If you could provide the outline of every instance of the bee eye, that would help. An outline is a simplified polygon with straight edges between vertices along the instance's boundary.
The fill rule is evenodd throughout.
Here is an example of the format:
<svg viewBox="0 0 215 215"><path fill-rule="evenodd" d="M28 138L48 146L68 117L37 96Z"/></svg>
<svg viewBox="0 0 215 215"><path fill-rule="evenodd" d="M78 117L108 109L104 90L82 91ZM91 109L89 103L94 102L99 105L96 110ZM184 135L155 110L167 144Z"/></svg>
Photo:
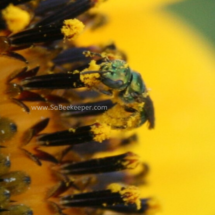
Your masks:
<svg viewBox="0 0 215 215"><path fill-rule="evenodd" d="M137 98L140 94L136 92L132 92L131 95L132 97Z"/></svg>

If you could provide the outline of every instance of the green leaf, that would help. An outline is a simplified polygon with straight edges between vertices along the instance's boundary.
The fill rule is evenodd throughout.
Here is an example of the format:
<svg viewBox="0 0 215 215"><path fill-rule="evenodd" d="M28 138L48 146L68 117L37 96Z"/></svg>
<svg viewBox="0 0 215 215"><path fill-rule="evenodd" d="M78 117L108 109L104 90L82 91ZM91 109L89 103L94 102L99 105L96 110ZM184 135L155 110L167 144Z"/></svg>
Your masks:
<svg viewBox="0 0 215 215"><path fill-rule="evenodd" d="M215 45L215 0L188 0L181 2L177 3L167 6L167 10L168 10L177 14L182 18L199 30L201 33Z"/></svg>

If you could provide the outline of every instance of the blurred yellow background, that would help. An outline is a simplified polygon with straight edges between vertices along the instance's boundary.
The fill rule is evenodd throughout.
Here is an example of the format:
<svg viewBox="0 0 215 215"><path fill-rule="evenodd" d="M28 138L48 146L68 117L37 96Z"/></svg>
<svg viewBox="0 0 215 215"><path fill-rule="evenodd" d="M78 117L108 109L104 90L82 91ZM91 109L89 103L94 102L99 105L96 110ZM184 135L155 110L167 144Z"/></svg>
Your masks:
<svg viewBox="0 0 215 215"><path fill-rule="evenodd" d="M79 44L84 45L96 44L114 40L119 48L125 51L128 55L130 67L141 73L148 87L155 106L156 114L156 126L155 130L148 130L146 126L139 128L140 141L138 146L134 149L150 166L151 170L148 185L142 188L142 197L154 196L159 199L162 209L160 215L210 215L215 214L215 184L215 137L214 133L215 123L215 57L214 52L208 43L191 27L172 14L162 11L161 7L173 1L163 0L110 0L99 8L99 11L108 14L110 23L106 26L101 28L93 33L86 31L79 39Z"/></svg>

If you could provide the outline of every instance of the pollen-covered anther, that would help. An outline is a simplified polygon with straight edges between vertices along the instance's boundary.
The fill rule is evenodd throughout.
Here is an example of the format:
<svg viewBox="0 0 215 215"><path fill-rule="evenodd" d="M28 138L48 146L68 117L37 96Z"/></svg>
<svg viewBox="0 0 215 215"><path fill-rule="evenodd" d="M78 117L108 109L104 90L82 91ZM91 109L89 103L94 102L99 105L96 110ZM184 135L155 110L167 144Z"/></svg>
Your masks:
<svg viewBox="0 0 215 215"><path fill-rule="evenodd" d="M90 88L94 87L100 84L100 79L99 81L100 77L99 71L100 69L100 65L96 64L96 61L95 60L91 60L89 64L89 67L81 72L80 76L80 80L87 86ZM91 73L90 72L90 71L98 71L98 73L95 72ZM85 52L87 53L90 55L92 54L89 52ZM89 73L87 73L88 71L89 71Z"/></svg>
<svg viewBox="0 0 215 215"><path fill-rule="evenodd" d="M67 19L69 20L64 20L63 27L61 29L62 34L63 32L64 38L64 39L68 39L66 40L71 41L77 38L83 30L84 28L84 24L80 21L77 19Z"/></svg>
<svg viewBox="0 0 215 215"><path fill-rule="evenodd" d="M123 187L121 185L113 183L115 184L109 184L108 189L109 189L114 193L119 193L121 196L125 204L136 204L138 211L141 207L140 192L137 187L133 186Z"/></svg>
<svg viewBox="0 0 215 215"><path fill-rule="evenodd" d="M126 167L128 169L133 169L137 167L140 163L140 159L139 156L131 152L128 152L122 162L122 165Z"/></svg>
<svg viewBox="0 0 215 215"><path fill-rule="evenodd" d="M135 204L119 204L111 206L106 207L107 209L112 211L115 212L122 214L137 214L152 215L156 214L159 210L160 212L160 207L159 203L155 200L151 198L142 198L144 199L140 199L141 203L140 208L138 209Z"/></svg>
<svg viewBox="0 0 215 215"><path fill-rule="evenodd" d="M42 134L37 137L37 142L39 145L48 146L54 146L73 145L80 144L88 142L93 141L94 135L92 131L91 130L91 126L83 126L75 129L68 129L63 131L53 132L55 133Z"/></svg>
<svg viewBox="0 0 215 215"><path fill-rule="evenodd" d="M111 134L111 127L109 125L102 123L104 124L96 123L95 124L91 126L91 130L94 134L94 138L93 139L98 142L101 142L105 140L110 138Z"/></svg>
<svg viewBox="0 0 215 215"><path fill-rule="evenodd" d="M3 18L6 22L9 30L14 33L18 32L24 29L30 22L30 15L27 11L23 10L22 9L18 7L13 5L14 4L10 4L9 6L2 11L2 14Z"/></svg>
<svg viewBox="0 0 215 215"><path fill-rule="evenodd" d="M60 204L65 207L86 207L103 208L107 208L105 207L121 204L139 204L140 200L138 197L137 192L134 187L128 187L126 188L121 186L117 184L112 184L105 190L96 191L83 193L72 195L65 196L60 199Z"/></svg>

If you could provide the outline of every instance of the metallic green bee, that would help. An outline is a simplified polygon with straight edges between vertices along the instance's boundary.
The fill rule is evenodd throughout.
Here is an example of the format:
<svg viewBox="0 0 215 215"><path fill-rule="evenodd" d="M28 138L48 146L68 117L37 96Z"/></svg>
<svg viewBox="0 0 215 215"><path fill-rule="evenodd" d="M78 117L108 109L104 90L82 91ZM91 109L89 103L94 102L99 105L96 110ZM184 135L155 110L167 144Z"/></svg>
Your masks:
<svg viewBox="0 0 215 215"><path fill-rule="evenodd" d="M149 128L154 128L154 109L152 101L148 95L147 89L143 80L141 76L138 72L131 70L126 61L117 59L113 57L107 55L103 56L104 55L98 53L94 53L90 51L85 51L83 54L88 57L93 58L98 58L95 64L97 66L96 69L91 69L91 67L87 65L79 72L59 73L36 76L28 76L26 72L25 78L20 78L23 80L19 84L15 84L22 89L20 95L21 99L24 92L30 92L28 90L54 89L74 89L81 88L85 87L95 89L103 94L109 95L113 95L117 98L117 102L123 105L125 111L140 115L140 122L135 126L138 127L147 121L149 122ZM140 102L145 104L142 109L138 108L133 108L133 104L136 104L137 107ZM92 75L94 82L85 82L85 77L89 78ZM25 98L21 101L28 101L25 93ZM19 75L15 77L19 79ZM99 76L95 76L96 73ZM21 72L20 75L22 77Z"/></svg>

